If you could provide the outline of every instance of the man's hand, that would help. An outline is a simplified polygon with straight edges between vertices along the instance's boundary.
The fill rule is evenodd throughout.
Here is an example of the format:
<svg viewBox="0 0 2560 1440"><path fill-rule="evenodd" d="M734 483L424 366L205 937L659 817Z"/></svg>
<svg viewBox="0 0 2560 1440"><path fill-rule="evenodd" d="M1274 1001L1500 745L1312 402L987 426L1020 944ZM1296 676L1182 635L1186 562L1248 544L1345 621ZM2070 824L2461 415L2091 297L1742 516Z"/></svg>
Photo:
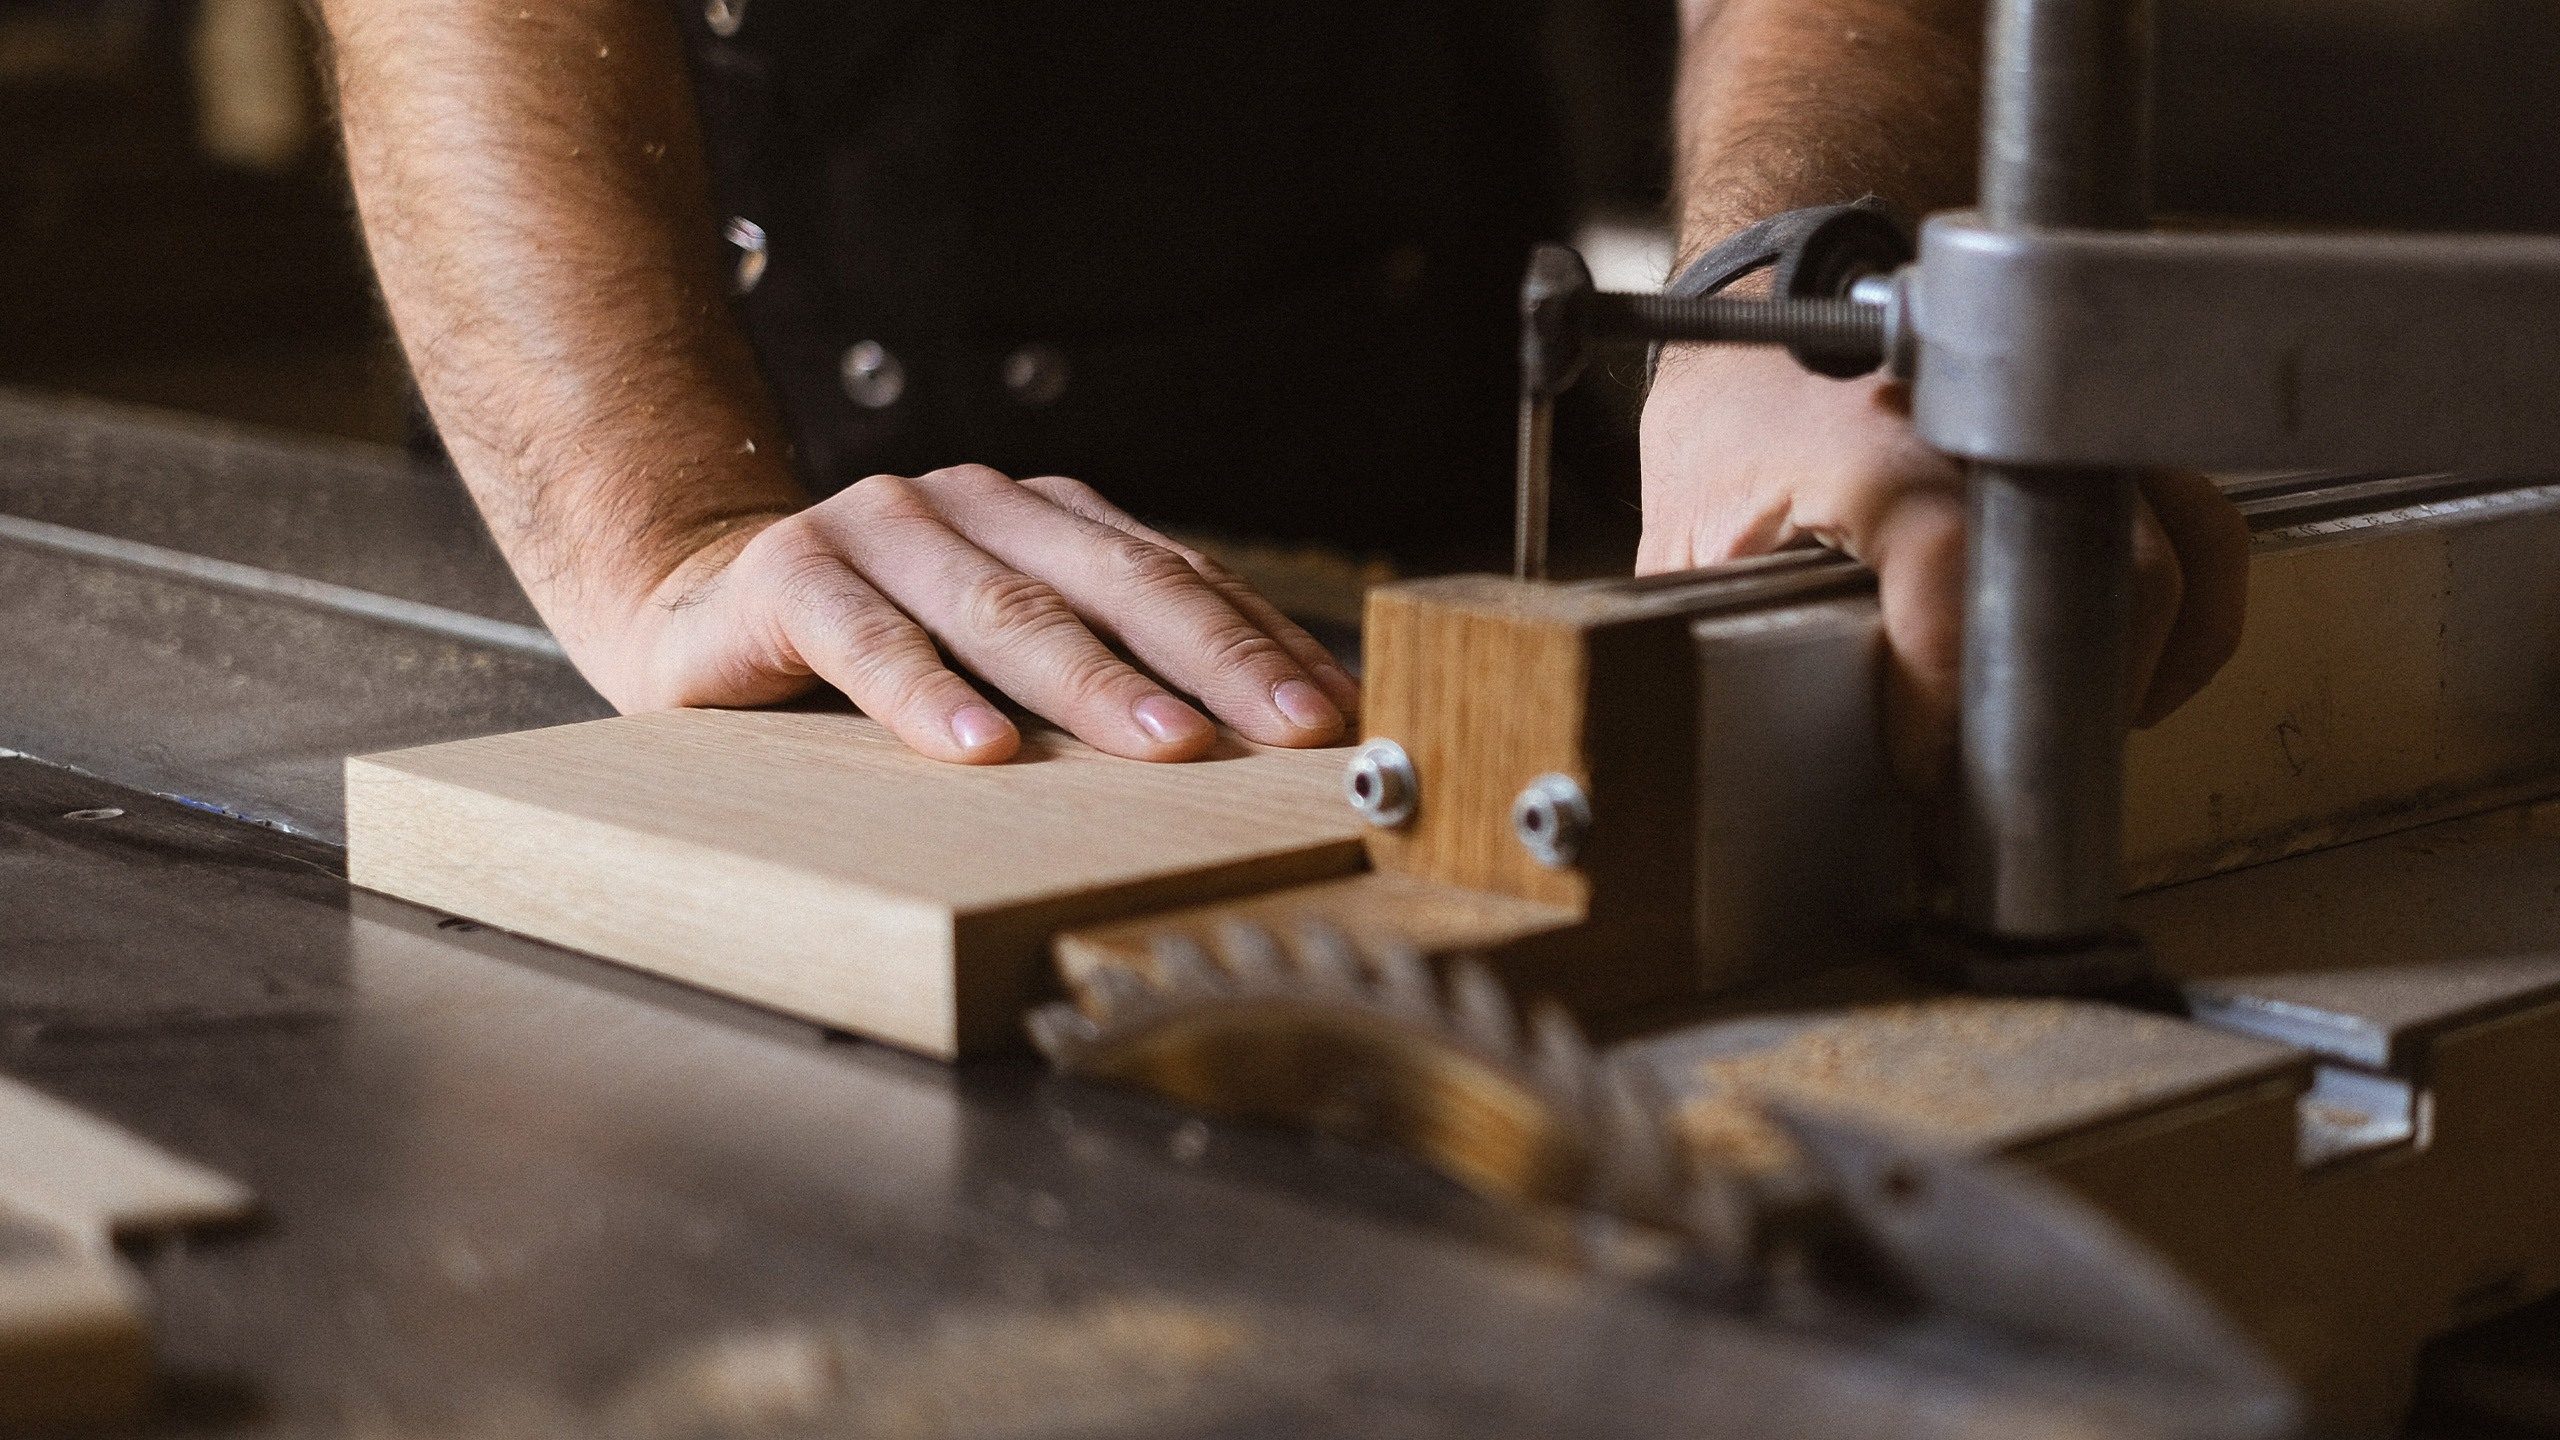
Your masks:
<svg viewBox="0 0 2560 1440"><path fill-rule="evenodd" d="M1014 754L1020 736L952 662L1108 753L1161 761L1196 757L1215 741L1209 720L1166 687L1178 687L1252 740L1308 746L1341 738L1358 691L1319 645L1229 576L1066 479L1011 480L979 467L868 480L814 505L787 465L780 423L727 301L729 280L673 14L650 0L323 0L351 172L382 290L446 445L533 602L583 673L620 709L778 703L832 683L919 751L953 761L992 762Z"/></svg>
<svg viewBox="0 0 2560 1440"><path fill-rule="evenodd" d="M1282 746L1313 746L1340 739L1359 699L1354 681L1311 636L1205 557L1141 525L1081 483L1053 476L1015 482L985 467L962 466L914 478L874 476L809 509L732 528L681 564L600 652L590 671L620 709L774 704L830 683L919 752L948 761L1004 761L1020 744L1014 725L946 662L945 654L1040 715L1107 753L1145 760L1193 759L1215 741L1210 721L1166 688L1178 687L1249 739Z"/></svg>
<svg viewBox="0 0 2560 1440"><path fill-rule="evenodd" d="M1682 348L1667 350L1643 418L1644 520L1639 573L1690 568L1818 540L1876 569L1891 660L1886 695L1888 731L1896 768L1908 783L1931 789L1944 777L1952 750L1957 703L1964 554L1963 476L1959 465L1924 445L1909 423L1907 390L1881 378L1842 382L1810 374L1779 350ZM2145 478L2135 541L2135 615L2127 693L2138 724L2155 723L2200 689L2231 655L2239 639L2247 579L2247 531L2239 514L2203 476L2166 472Z"/></svg>

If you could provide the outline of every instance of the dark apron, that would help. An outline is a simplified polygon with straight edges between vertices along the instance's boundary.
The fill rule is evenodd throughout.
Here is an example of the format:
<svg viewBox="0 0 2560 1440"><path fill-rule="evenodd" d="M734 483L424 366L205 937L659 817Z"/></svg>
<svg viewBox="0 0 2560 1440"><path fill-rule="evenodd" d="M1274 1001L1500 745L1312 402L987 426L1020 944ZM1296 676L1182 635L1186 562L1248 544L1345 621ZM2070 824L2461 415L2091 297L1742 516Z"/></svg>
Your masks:
<svg viewBox="0 0 2560 1440"><path fill-rule="evenodd" d="M960 462L1084 479L1146 519L1227 531L1426 552L1500 533L1508 514L1518 275L1528 244L1559 232L1561 187L1536 62L1537 0L678 0L694 56L720 208L740 265L741 312L794 435L800 471L824 491L875 473L913 474Z"/></svg>

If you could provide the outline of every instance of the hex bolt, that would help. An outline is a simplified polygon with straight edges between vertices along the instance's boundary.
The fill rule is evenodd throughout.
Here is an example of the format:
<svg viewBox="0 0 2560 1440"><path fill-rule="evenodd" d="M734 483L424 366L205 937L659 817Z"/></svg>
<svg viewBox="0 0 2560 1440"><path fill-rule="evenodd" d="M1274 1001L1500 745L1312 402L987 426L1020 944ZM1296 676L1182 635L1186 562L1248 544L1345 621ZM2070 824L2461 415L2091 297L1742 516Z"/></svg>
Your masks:
<svg viewBox="0 0 2560 1440"><path fill-rule="evenodd" d="M1581 785L1570 776L1550 772L1531 781L1514 801L1511 818L1515 836L1538 864L1552 869L1571 866L1578 856L1591 820L1588 799Z"/></svg>
<svg viewBox="0 0 2560 1440"><path fill-rule="evenodd" d="M1413 817L1418 797L1418 778L1409 754L1394 740L1376 739L1364 744L1353 754L1345 774L1345 794L1352 808L1368 823L1383 828L1402 826Z"/></svg>

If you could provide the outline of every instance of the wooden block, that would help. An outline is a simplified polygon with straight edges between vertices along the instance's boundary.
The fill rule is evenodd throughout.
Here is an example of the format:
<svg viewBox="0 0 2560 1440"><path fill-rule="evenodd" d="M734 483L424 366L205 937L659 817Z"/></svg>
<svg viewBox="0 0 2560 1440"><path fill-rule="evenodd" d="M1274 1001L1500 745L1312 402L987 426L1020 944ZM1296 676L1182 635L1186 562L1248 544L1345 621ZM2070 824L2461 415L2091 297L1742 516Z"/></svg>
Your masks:
<svg viewBox="0 0 2560 1440"><path fill-rule="evenodd" d="M349 875L355 884L944 1058L1021 1044L1021 1015L1048 987L1045 945L1058 929L1349 873L1362 865L1360 826L1340 794L1343 751L1280 751L1230 742L1208 759L1179 766L1112 759L1056 734L1030 734L1017 761L993 768L946 765L914 755L873 722L848 712L677 710L355 758L347 764Z"/></svg>

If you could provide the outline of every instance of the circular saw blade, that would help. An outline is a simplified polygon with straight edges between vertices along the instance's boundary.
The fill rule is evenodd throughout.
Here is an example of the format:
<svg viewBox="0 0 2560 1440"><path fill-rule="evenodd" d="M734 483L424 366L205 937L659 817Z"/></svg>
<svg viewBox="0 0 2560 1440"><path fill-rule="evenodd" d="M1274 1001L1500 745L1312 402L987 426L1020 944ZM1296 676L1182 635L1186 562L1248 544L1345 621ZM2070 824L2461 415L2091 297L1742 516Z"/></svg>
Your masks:
<svg viewBox="0 0 2560 1440"><path fill-rule="evenodd" d="M1668 1229L1734 1258L1746 1244L1746 1211L1721 1177L1689 1173L1663 1107L1635 1071L1598 1056L1570 1015L1545 1002L1523 1015L1482 961L1461 956L1439 972L1410 946L1358 946L1338 931L1312 927L1285 938L1259 926L1231 922L1207 946L1187 938L1160 938L1146 966L1105 962L1085 974L1080 1000L1045 1007L1030 1018L1033 1039L1059 1069L1084 1078L1145 1089L1202 1114L1303 1128L1396 1147L1475 1191L1514 1203L1596 1212Z"/></svg>

